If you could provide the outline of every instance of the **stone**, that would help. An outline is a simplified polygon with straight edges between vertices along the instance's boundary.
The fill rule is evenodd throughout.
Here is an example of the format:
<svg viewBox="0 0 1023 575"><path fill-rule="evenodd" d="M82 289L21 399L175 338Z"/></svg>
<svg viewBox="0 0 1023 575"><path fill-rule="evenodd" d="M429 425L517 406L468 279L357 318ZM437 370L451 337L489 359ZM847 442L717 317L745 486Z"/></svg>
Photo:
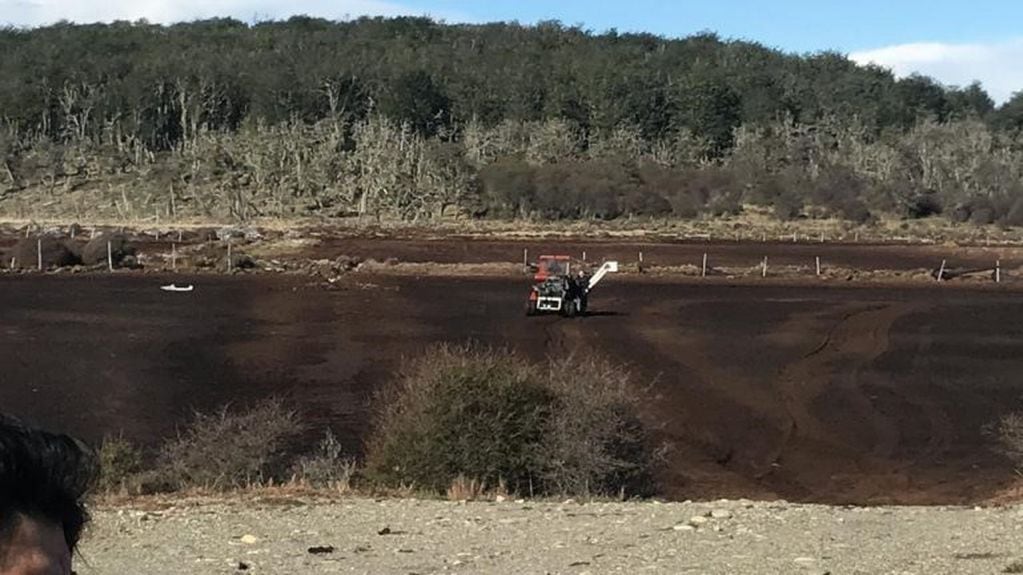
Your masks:
<svg viewBox="0 0 1023 575"><path fill-rule="evenodd" d="M732 513L726 509L716 509L711 512L711 517L715 519L728 519L732 517Z"/></svg>
<svg viewBox="0 0 1023 575"><path fill-rule="evenodd" d="M247 534L242 536L240 540L244 544L250 545L255 544L259 542L259 538L251 534Z"/></svg>

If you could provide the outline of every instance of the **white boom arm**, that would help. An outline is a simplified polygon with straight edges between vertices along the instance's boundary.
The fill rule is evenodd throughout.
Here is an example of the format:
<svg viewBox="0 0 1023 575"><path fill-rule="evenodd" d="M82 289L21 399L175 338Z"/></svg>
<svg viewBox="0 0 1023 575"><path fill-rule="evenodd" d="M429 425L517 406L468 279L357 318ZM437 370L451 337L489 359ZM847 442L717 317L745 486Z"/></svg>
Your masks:
<svg viewBox="0 0 1023 575"><path fill-rule="evenodd" d="M610 261L604 263L590 279L587 287L587 291L591 290L609 273L618 273L618 261Z"/></svg>

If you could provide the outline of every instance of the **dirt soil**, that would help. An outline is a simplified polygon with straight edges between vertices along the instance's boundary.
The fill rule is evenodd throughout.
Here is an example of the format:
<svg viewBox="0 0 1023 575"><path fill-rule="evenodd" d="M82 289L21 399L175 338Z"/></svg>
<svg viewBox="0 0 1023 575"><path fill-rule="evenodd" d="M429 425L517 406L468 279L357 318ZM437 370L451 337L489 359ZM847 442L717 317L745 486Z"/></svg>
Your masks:
<svg viewBox="0 0 1023 575"><path fill-rule="evenodd" d="M345 499L331 503L305 504L299 501L219 503L152 509L106 509L96 514L96 523L86 534L76 568L84 575L132 573L163 574L449 573L540 574L651 573L820 575L825 573L859 575L890 574L906 575L1019 573L1023 568L1023 508L843 508L729 501L710 504L489 502L463 504L434 501Z"/></svg>
<svg viewBox="0 0 1023 575"><path fill-rule="evenodd" d="M984 502L1011 486L1014 474L980 430L1023 400L1018 359L1023 351L1023 294L1009 286L964 287L932 283L898 288L650 281L638 276L608 279L591 298L592 316L571 321L556 317L526 318L523 312L529 279L392 276L350 273L328 289L307 277L283 275L193 276L118 273L112 274L0 276L0 405L4 410L94 441L117 431L150 445L171 434L193 408L210 409L227 402L239 403L278 394L297 402L316 430L331 426L352 453L358 453L368 424L367 400L405 356L419 353L435 342L473 340L517 349L535 358L592 350L630 364L654 396L643 415L661 439L675 445L660 483L665 496L679 500L750 497L820 503L945 504ZM196 285L192 293L166 293L157 288L171 282Z"/></svg>

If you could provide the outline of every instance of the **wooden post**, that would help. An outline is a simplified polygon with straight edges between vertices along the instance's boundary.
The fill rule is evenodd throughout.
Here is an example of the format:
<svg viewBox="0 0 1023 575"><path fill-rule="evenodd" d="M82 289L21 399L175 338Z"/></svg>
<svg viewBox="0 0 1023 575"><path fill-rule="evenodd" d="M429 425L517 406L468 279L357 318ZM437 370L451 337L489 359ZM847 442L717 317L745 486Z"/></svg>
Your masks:
<svg viewBox="0 0 1023 575"><path fill-rule="evenodd" d="M172 252L171 256L172 264L172 270L176 272L176 244L172 242Z"/></svg>
<svg viewBox="0 0 1023 575"><path fill-rule="evenodd" d="M108 240L107 244L108 266L108 270L112 272L113 270L112 250L112 246L111 241Z"/></svg>
<svg viewBox="0 0 1023 575"><path fill-rule="evenodd" d="M937 279L939 282L943 281L943 277L947 262L947 260L943 260L941 265L939 271Z"/></svg>
<svg viewBox="0 0 1023 575"><path fill-rule="evenodd" d="M1001 281L1001 269L1000 260L997 260L996 262L995 279L996 283L1000 283Z"/></svg>
<svg viewBox="0 0 1023 575"><path fill-rule="evenodd" d="M523 251L523 265L524 267L528 267L528 248L524 248Z"/></svg>
<svg viewBox="0 0 1023 575"><path fill-rule="evenodd" d="M12 270L15 269L16 265L16 257L12 257L11 262L11 268Z"/></svg>
<svg viewBox="0 0 1023 575"><path fill-rule="evenodd" d="M765 231L762 235L762 243L766 243L766 241L767 235Z"/></svg>
<svg viewBox="0 0 1023 575"><path fill-rule="evenodd" d="M819 276L821 275L821 261L819 256L818 255L815 259L816 267L816 275Z"/></svg>
<svg viewBox="0 0 1023 575"><path fill-rule="evenodd" d="M582 261L585 262L587 261L587 253L588 252L584 251L582 253Z"/></svg>
<svg viewBox="0 0 1023 575"><path fill-rule="evenodd" d="M820 237L820 243L825 243L825 236L824 232L821 232Z"/></svg>
<svg viewBox="0 0 1023 575"><path fill-rule="evenodd" d="M37 267L39 271L43 271L43 261L41 247L41 237L37 241Z"/></svg>
<svg viewBox="0 0 1023 575"><path fill-rule="evenodd" d="M855 243L859 243L859 233L857 230L854 235L854 241Z"/></svg>
<svg viewBox="0 0 1023 575"><path fill-rule="evenodd" d="M702 267L702 276L700 277L706 277L707 273L708 256L707 252L703 254Z"/></svg>
<svg viewBox="0 0 1023 575"><path fill-rule="evenodd" d="M232 243L230 238L228 238L227 245L227 271L231 273L233 264L232 261Z"/></svg>
<svg viewBox="0 0 1023 575"><path fill-rule="evenodd" d="M181 242L182 240L182 232L180 229L178 232L178 242Z"/></svg>
<svg viewBox="0 0 1023 575"><path fill-rule="evenodd" d="M762 277L766 278L767 276L768 264L768 258L769 257L765 256L763 261L762 268Z"/></svg>
<svg viewBox="0 0 1023 575"><path fill-rule="evenodd" d="M797 232L793 232L793 243L797 243L798 241L798 236Z"/></svg>

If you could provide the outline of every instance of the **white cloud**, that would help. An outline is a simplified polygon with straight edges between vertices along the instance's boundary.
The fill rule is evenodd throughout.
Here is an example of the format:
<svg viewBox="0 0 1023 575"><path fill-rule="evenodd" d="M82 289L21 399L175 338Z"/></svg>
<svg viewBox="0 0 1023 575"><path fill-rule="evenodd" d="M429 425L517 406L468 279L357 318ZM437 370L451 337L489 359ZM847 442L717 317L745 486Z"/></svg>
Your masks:
<svg viewBox="0 0 1023 575"><path fill-rule="evenodd" d="M215 17L232 17L248 22L256 20L279 19L298 14L342 20L365 15L377 16L425 15L389 0L5 0L0 0L0 23L15 26L34 26L50 24L63 19L78 23L107 22L115 20L134 21L144 19L156 23L167 23ZM430 14L443 19L444 14Z"/></svg>
<svg viewBox="0 0 1023 575"><path fill-rule="evenodd" d="M1023 37L998 43L974 44L920 43L898 45L849 54L851 59L861 64L874 63L890 69L898 76L903 77L915 73L926 74L947 85L967 86L974 81L980 81L996 103L1004 103L1017 91L1023 90L1023 67L1019 66L1023 59Z"/></svg>

